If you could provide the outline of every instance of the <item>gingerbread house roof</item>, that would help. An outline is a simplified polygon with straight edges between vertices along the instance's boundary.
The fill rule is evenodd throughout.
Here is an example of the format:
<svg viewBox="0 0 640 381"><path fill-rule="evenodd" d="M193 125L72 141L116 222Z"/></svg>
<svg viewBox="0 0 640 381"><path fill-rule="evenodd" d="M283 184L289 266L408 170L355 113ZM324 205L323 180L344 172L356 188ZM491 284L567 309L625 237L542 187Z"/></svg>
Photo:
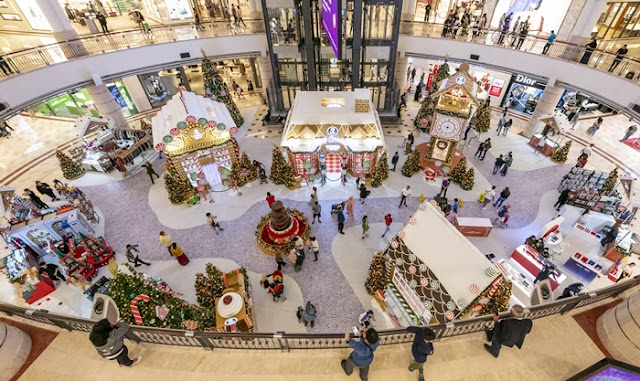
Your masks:
<svg viewBox="0 0 640 381"><path fill-rule="evenodd" d="M477 84L467 71L463 70L460 70L443 80L438 90L430 96L435 98L445 93L459 89L464 94L470 98L475 105L479 104L477 97Z"/></svg>

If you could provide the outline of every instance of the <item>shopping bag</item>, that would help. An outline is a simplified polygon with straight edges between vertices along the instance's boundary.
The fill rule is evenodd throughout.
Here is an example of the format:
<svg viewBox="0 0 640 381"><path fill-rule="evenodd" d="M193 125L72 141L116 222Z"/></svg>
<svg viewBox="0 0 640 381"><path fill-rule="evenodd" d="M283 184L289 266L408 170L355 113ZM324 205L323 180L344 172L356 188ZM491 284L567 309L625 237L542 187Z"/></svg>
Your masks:
<svg viewBox="0 0 640 381"><path fill-rule="evenodd" d="M480 202L484 202L486 198L486 194L487 193L483 192L479 195L478 200Z"/></svg>

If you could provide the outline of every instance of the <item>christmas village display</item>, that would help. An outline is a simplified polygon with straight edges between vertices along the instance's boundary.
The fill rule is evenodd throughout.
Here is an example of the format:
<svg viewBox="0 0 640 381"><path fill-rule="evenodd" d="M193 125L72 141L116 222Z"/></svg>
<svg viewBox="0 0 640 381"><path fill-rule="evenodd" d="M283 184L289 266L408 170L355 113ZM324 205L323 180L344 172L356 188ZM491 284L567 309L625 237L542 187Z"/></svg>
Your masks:
<svg viewBox="0 0 640 381"><path fill-rule="evenodd" d="M624 214L627 209L622 203L622 196L616 189L618 181L618 166L609 173L586 169L585 168L573 167L568 174L564 176L558 188L559 193L569 189L567 204L620 218Z"/></svg>
<svg viewBox="0 0 640 381"><path fill-rule="evenodd" d="M108 293L118 307L121 319L131 324L163 328L195 330L256 332L256 324L253 312L253 303L247 271L242 267L228 273L224 273L208 262L205 273L196 273L195 287L198 304L189 303L184 300L181 293L171 290L169 286L159 278L136 272L129 266L127 271L118 272L115 278L110 283Z"/></svg>
<svg viewBox="0 0 640 381"><path fill-rule="evenodd" d="M511 283L503 274L504 267L493 264L451 224L447 222L435 201L425 201L384 251L375 255L372 261L365 287L368 293L374 297L398 327L421 324L444 323L459 319L505 311L508 309L511 292Z"/></svg>
<svg viewBox="0 0 640 381"><path fill-rule="evenodd" d="M294 237L299 236L306 242L310 234L310 230L308 221L304 214L296 209L286 209L281 201L274 201L271 206L271 211L268 215L263 216L256 229L256 233L257 243L260 249L267 254L273 255L278 251L288 251L292 246Z"/></svg>
<svg viewBox="0 0 640 381"><path fill-rule="evenodd" d="M366 89L356 89L352 91L307 91L297 92L284 129L281 145L285 150L292 168L294 177L306 174L315 174L325 167L328 178L339 178L343 165L351 175L364 177L371 176L383 150L384 138L377 112L370 99L370 92ZM287 179L285 185L296 185ZM275 174L272 168L272 179Z"/></svg>
<svg viewBox="0 0 640 381"><path fill-rule="evenodd" d="M562 163L566 161L566 153L568 153L568 146L567 151L563 154L555 155L555 152L561 148L558 138L554 140L554 136L562 137L562 133L566 128L568 124L568 118L563 114L555 114L551 115L545 115L538 118L538 122L545 125L540 132L533 134L528 144L536 150L540 141L544 136L545 142L540 151L544 155L552 158L554 162Z"/></svg>

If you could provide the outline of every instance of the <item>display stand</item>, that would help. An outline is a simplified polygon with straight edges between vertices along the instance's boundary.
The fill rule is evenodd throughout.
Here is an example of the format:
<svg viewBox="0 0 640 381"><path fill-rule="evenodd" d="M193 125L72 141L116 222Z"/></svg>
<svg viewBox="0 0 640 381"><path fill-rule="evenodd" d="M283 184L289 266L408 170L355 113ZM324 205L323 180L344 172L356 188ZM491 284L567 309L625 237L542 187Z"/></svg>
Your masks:
<svg viewBox="0 0 640 381"><path fill-rule="evenodd" d="M552 156L553 154L559 146L558 144L554 142L549 139L547 139L545 144L540 152L544 155L548 157ZM542 134L534 134L530 139L529 145L536 149L537 149L538 144L542 137Z"/></svg>
<svg viewBox="0 0 640 381"><path fill-rule="evenodd" d="M230 318L238 319L235 324L234 331L249 332L253 332L257 330L256 322L253 313L253 303L250 295L251 291L250 286L245 280L245 275L239 268L235 271L223 274L223 278L226 288L221 297L215 299L216 311L216 327L220 330L227 330L231 331L231 327L224 324ZM225 296L230 301L229 303L225 303Z"/></svg>
<svg viewBox="0 0 640 381"><path fill-rule="evenodd" d="M454 225L462 234L466 236L485 237L489 236L493 226L490 219L486 218L458 217L457 216Z"/></svg>

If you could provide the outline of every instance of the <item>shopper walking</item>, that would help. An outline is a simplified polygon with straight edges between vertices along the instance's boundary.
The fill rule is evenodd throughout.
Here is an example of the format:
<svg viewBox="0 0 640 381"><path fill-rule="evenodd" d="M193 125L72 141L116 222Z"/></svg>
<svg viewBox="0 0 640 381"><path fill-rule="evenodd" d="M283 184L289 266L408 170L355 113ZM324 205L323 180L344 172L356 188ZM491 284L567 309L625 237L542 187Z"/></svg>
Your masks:
<svg viewBox="0 0 640 381"><path fill-rule="evenodd" d="M318 260L319 249L319 245L317 240L315 236L311 236L307 242L307 244L308 250L314 254L314 261Z"/></svg>
<svg viewBox="0 0 640 381"><path fill-rule="evenodd" d="M103 33L104 34L109 33L109 31L107 26L107 22L105 17L102 13L98 12L96 16L101 26Z"/></svg>
<svg viewBox="0 0 640 381"><path fill-rule="evenodd" d="M495 188L496 190L496 186L494 185L489 190L485 191L485 197L483 201L483 209L486 209L486 205L491 202L491 203L495 202L496 195Z"/></svg>
<svg viewBox="0 0 640 381"><path fill-rule="evenodd" d="M485 142L480 142L480 144L478 146L476 153L475 152L474 156L480 158L482 153L484 150L484 148Z"/></svg>
<svg viewBox="0 0 640 381"><path fill-rule="evenodd" d="M189 260L187 256L179 246L174 242L173 244L172 242L171 248L170 250L172 255L177 259L180 265L185 266L189 263Z"/></svg>
<svg viewBox="0 0 640 381"><path fill-rule="evenodd" d="M501 173L502 176L506 176L506 174L508 170L512 164L513 163L513 159L512 152L509 152L505 160L504 164L502 168Z"/></svg>
<svg viewBox="0 0 640 381"><path fill-rule="evenodd" d="M538 156L543 149L546 144L547 140L544 135L539 139L535 152L536 156L537 154Z"/></svg>
<svg viewBox="0 0 640 381"><path fill-rule="evenodd" d="M152 164L147 161L144 162L146 163L142 165L146 168L146 171L150 178L152 182L152 186L154 184L154 180L153 176L155 175L159 180L159 176L155 171L152 165Z"/></svg>
<svg viewBox="0 0 640 381"><path fill-rule="evenodd" d="M502 221L503 226L504 224L504 218L508 216L510 205L511 204L507 204L502 206L501 206L497 214L497 219L496 217L493 222L495 225L498 221Z"/></svg>
<svg viewBox="0 0 640 381"><path fill-rule="evenodd" d="M384 218L385 222L385 229L381 237L384 237L386 234L390 229L390 225L392 224L393 220L391 216L391 214L387 214Z"/></svg>
<svg viewBox="0 0 640 381"><path fill-rule="evenodd" d="M36 181L36 188L38 192L44 195L48 195L52 200L50 201L57 201L58 199L53 191L53 190L47 183L39 182L41 181Z"/></svg>
<svg viewBox="0 0 640 381"><path fill-rule="evenodd" d="M600 116L592 126L588 128L587 133L593 137L602 125L603 123L603 118L601 117Z"/></svg>
<svg viewBox="0 0 640 381"><path fill-rule="evenodd" d="M394 172L396 171L396 167L399 160L399 157L398 152L395 152L395 153L391 160L392 166L393 164L392 171Z"/></svg>
<svg viewBox="0 0 640 381"><path fill-rule="evenodd" d="M344 213L342 209L342 206L339 206L338 209L337 213L338 231L341 234L345 234L343 231L345 219Z"/></svg>
<svg viewBox="0 0 640 381"><path fill-rule="evenodd" d="M448 177L444 177L441 184L441 188L440 191L437 196L439 197L446 198L446 194L449 186L450 186L450 181Z"/></svg>
<svg viewBox="0 0 640 381"><path fill-rule="evenodd" d="M346 163L343 163L341 167L341 177L342 185L345 186L346 186L347 178L347 169L348 167Z"/></svg>
<svg viewBox="0 0 640 381"><path fill-rule="evenodd" d="M312 224L314 224L317 216L317 218L319 223L321 223L321 206L316 198L314 201L312 204L313 217Z"/></svg>
<svg viewBox="0 0 640 381"><path fill-rule="evenodd" d="M505 187L500 193L498 198L493 204L494 207L501 206L503 205L504 201L506 201L509 196L510 196L510 192L509 187Z"/></svg>
<svg viewBox="0 0 640 381"><path fill-rule="evenodd" d="M503 136L506 136L508 131L512 125L514 120L510 119L504 124L503 129Z"/></svg>
<svg viewBox="0 0 640 381"><path fill-rule="evenodd" d="M516 47L516 49L520 50L528 34L529 28L528 23L525 21L521 27L519 34L518 41Z"/></svg>
<svg viewBox="0 0 640 381"><path fill-rule="evenodd" d="M484 160L485 157L487 152L492 146L491 142L491 138L489 138L485 140L483 150L482 149L480 160Z"/></svg>
<svg viewBox="0 0 640 381"><path fill-rule="evenodd" d="M285 249L277 249L274 255L277 265L278 270L282 270L282 267L286 266L286 264L284 260L284 254Z"/></svg>
<svg viewBox="0 0 640 381"><path fill-rule="evenodd" d="M500 135L500 133L502 129L506 122L506 117L503 115L502 115L499 120L497 128L497 135Z"/></svg>
<svg viewBox="0 0 640 381"><path fill-rule="evenodd" d="M89 339L99 354L104 358L110 360L116 360L122 366L132 367L141 361L142 356L138 356L133 360L128 357L128 349L124 343L124 339L130 327L127 323L120 321L113 324L106 319L101 319L93 327L90 334Z"/></svg>
<svg viewBox="0 0 640 381"><path fill-rule="evenodd" d="M560 194L557 201L554 205L554 206L558 212L562 206L565 205L568 200L570 189L564 189Z"/></svg>
<svg viewBox="0 0 640 381"><path fill-rule="evenodd" d="M528 319L524 319L524 308L519 305L514 305L511 310L512 319L500 319L498 315L494 315L495 324L492 330L485 331L487 341L491 342L492 345L484 344L485 350L490 353L493 357L498 358L502 345L510 347L516 346L520 349L522 347L525 337L532 330L532 321Z"/></svg>
<svg viewBox="0 0 640 381"><path fill-rule="evenodd" d="M242 13L242 11L239 5L237 6L236 7L236 11L237 23L238 27L240 22L241 23L246 27L246 25L243 20Z"/></svg>
<svg viewBox="0 0 640 381"><path fill-rule="evenodd" d="M364 204L366 199L370 192L371 191L368 191L364 183L364 182L360 184L359 192L360 190L360 200L362 204Z"/></svg>
<svg viewBox="0 0 640 381"><path fill-rule="evenodd" d="M624 59L626 54L628 53L627 44L626 44L621 48L619 48L616 52L616 56L613 61L608 71L613 72L617 67L621 61L623 59Z"/></svg>
<svg viewBox="0 0 640 381"><path fill-rule="evenodd" d="M298 273L301 269L305 258L304 250L301 251L294 248L290 251L289 255L289 259L293 262L294 266L294 271Z"/></svg>
<svg viewBox="0 0 640 381"><path fill-rule="evenodd" d="M637 125L631 125L625 132L625 134L621 141L621 142L625 142L627 140L637 131L638 127Z"/></svg>
<svg viewBox="0 0 640 381"><path fill-rule="evenodd" d="M557 36L556 35L554 31L555 30L552 30L547 40L547 42L543 48L542 52L543 56L547 54L549 49L553 43Z"/></svg>
<svg viewBox="0 0 640 381"><path fill-rule="evenodd" d="M129 263L133 263L135 267L139 267L141 264L150 265L150 263L144 261L139 258L139 254L138 245L134 245L128 244L126 246L126 256Z"/></svg>
<svg viewBox="0 0 640 381"><path fill-rule="evenodd" d="M171 236L163 231L160 231L159 235L159 239L160 243L168 249L170 255L172 255L171 250L171 246L173 242Z"/></svg>
<svg viewBox="0 0 640 381"><path fill-rule="evenodd" d="M354 218L354 210L355 200L353 196L350 196L346 201L346 213L352 218Z"/></svg>
<svg viewBox="0 0 640 381"><path fill-rule="evenodd" d="M366 237L368 237L369 224L368 223L368 218L365 214L365 216L363 216L361 223L362 231L363 231L362 235L362 239L364 239Z"/></svg>
<svg viewBox="0 0 640 381"><path fill-rule="evenodd" d="M269 192L267 192L265 200L267 201L269 207L270 209L272 205L275 201L275 196L273 195Z"/></svg>
<svg viewBox="0 0 640 381"><path fill-rule="evenodd" d="M34 192L27 188L24 189L25 194L38 209L46 209L50 207L40 199Z"/></svg>
<svg viewBox="0 0 640 381"><path fill-rule="evenodd" d="M504 162L503 156L502 154L495 160L494 164L494 168L492 173L495 175L500 169L503 166Z"/></svg>
<svg viewBox="0 0 640 381"><path fill-rule="evenodd" d="M425 327L409 326L406 331L414 334L414 338L412 344L411 351L414 361L410 364L409 369L411 372L418 370L419 375L418 378L419 381L424 381L423 368L428 356L433 354L434 350L432 342L436 337L435 333L432 329Z"/></svg>
<svg viewBox="0 0 640 381"><path fill-rule="evenodd" d="M379 344L377 331L371 327L364 330L359 339L351 339L351 333L347 331L345 334L345 341L353 350L347 359L343 359L341 362L341 366L347 376L353 373L354 368L358 368L361 381L367 381L368 379L369 366L373 361L374 357L374 353Z"/></svg>
<svg viewBox="0 0 640 381"><path fill-rule="evenodd" d="M215 216L210 213L206 213L207 222L213 229L217 236L219 234L217 230L222 231L224 230L217 221L217 216Z"/></svg>
<svg viewBox="0 0 640 381"><path fill-rule="evenodd" d="M300 236L295 236L293 239L294 248L295 248L298 253L304 256L304 244L305 244L303 240Z"/></svg>
<svg viewBox="0 0 640 381"><path fill-rule="evenodd" d="M408 207L407 204L407 198L411 196L412 194L411 188L408 184L401 192L401 198L400 203L398 207L401 207L404 203L404 206Z"/></svg>
<svg viewBox="0 0 640 381"><path fill-rule="evenodd" d="M588 145L590 146L585 146L581 152L581 155L584 155L588 157L591 156L592 152L592 148L596 145L592 144Z"/></svg>

